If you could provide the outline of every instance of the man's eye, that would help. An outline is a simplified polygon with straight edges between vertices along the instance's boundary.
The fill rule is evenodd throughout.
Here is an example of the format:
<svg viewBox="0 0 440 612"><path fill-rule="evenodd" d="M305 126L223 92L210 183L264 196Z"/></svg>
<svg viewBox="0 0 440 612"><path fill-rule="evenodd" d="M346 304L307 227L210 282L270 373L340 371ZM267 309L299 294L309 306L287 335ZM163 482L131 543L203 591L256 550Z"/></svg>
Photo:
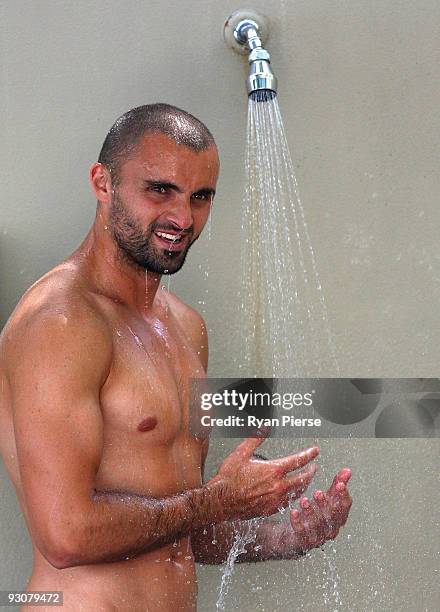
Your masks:
<svg viewBox="0 0 440 612"><path fill-rule="evenodd" d="M204 193L197 193L192 196L195 198L195 199L203 201L208 199L208 194Z"/></svg>
<svg viewBox="0 0 440 612"><path fill-rule="evenodd" d="M167 192L167 188L165 186L159 185L153 185L152 187L151 185L151 190L152 190L158 193L164 194Z"/></svg>

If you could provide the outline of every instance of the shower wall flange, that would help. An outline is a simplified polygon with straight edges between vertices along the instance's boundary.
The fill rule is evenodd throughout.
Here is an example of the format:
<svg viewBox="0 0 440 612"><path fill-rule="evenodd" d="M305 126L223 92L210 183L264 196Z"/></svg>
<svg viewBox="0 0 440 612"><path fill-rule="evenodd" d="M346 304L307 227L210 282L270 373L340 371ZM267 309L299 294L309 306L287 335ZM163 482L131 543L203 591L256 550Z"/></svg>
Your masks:
<svg viewBox="0 0 440 612"><path fill-rule="evenodd" d="M248 22L254 26L262 43L265 44L269 37L269 27L267 17L251 9L239 9L230 15L226 21L223 28L223 36L227 46L231 48L236 52L243 55L250 52L247 46L245 38L240 38L240 29L239 25Z"/></svg>

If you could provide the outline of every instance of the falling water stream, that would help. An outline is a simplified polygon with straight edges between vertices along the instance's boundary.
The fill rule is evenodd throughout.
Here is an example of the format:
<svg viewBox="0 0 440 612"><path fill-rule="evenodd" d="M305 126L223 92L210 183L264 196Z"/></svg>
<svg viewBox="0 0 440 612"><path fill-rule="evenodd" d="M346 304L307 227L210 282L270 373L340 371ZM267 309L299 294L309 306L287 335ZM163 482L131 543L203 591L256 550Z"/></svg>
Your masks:
<svg viewBox="0 0 440 612"><path fill-rule="evenodd" d="M249 98L245 162L246 182L242 225L246 236L242 264L244 282L241 303L243 314L245 349L243 369L247 375L277 377L319 376L324 371L328 376L340 374L334 344L328 322L327 310L316 262L277 98L267 99L267 92L258 92Z"/></svg>
<svg viewBox="0 0 440 612"><path fill-rule="evenodd" d="M247 522L245 530L235 531L234 541L228 555L226 563L222 573L221 583L219 588L219 592L216 606L218 610L225 610L225 599L228 593L234 568L234 563L239 555L246 552L246 546L255 540L258 527L259 519L252 519Z"/></svg>
<svg viewBox="0 0 440 612"><path fill-rule="evenodd" d="M242 227L245 237L242 259L241 324L244 343L244 358L239 366L244 376L280 378L330 376L340 376L340 371L334 343L329 325L325 300L296 177L277 98L262 91L249 96L245 161L245 189ZM225 610L225 598L230 586L236 559L255 538L258 523L255 519L248 522L248 529L241 535L237 532L223 572L216 606L218 610ZM339 579L332 554L324 549L323 554L328 568L322 585L324 605L338 607L342 605L338 590ZM291 454L291 441L286 441L285 454ZM302 448L303 441L299 439L295 441Z"/></svg>

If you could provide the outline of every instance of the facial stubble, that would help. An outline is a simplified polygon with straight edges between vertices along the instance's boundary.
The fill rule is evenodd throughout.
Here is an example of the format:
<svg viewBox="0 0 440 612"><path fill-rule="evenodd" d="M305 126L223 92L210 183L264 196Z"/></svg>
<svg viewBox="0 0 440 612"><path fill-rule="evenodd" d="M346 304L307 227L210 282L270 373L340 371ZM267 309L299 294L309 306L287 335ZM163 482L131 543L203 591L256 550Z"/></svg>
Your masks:
<svg viewBox="0 0 440 612"><path fill-rule="evenodd" d="M109 229L123 259L128 263L144 270L159 274L174 274L183 266L189 249L196 239L189 240L187 246L181 251L169 251L165 248L159 248L154 245L153 239L155 229L165 230L170 229L163 225L160 226L154 223L144 229L138 223L128 212L123 201L114 190L110 207L109 224Z"/></svg>

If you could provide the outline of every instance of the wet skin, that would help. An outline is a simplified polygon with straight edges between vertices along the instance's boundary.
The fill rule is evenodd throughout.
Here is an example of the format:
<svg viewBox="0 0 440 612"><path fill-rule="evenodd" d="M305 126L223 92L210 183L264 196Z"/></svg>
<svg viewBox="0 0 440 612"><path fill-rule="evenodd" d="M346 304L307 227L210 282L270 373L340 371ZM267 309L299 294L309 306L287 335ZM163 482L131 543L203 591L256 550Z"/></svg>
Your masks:
<svg viewBox="0 0 440 612"><path fill-rule="evenodd" d="M195 556L201 562L221 562L232 541L228 521L272 514L293 494L298 498L311 481L315 469L308 463L319 453L317 448L277 460L259 461L252 454L263 440L248 439L226 458L214 479L202 486L203 463L207 452L207 439L191 437L188 432L188 379L205 375L207 360L206 328L200 315L160 285L160 273L146 272L117 247L112 231L123 235L134 226L111 216L112 203L118 201L138 228L144 229L149 253L161 266L176 270L183 261L187 247L199 236L207 220L218 173L218 159L215 147L196 153L158 133L145 137L135 154L121 166L121 182L114 193L108 171L98 163L90 168L90 181L98 201L96 220L80 247L68 258L36 282L22 297L0 336L0 451L15 489L31 535L35 563L27 590L63 590L65 610L193 610L196 606ZM305 508L281 533L264 533L265 558L290 558L303 546L313 547L311 532L299 538L308 516ZM330 517L334 531L346 521L348 500L336 508L330 491L323 505ZM180 245L167 246L150 228L186 235ZM210 527L215 522L224 536L212 551ZM193 513L194 529L185 522L189 507ZM143 246L138 244L137 257L145 256Z"/></svg>
<svg viewBox="0 0 440 612"><path fill-rule="evenodd" d="M23 296L2 332L0 371L3 393L0 414L1 427L0 442L3 456L31 532L35 562L28 590L64 590L64 609L143 610L194 609L196 594L194 560L188 536L127 560L56 569L42 553L41 521L56 520L58 514L79 510L65 500L78 494L72 463L87 459L87 441L81 444L81 435L90 427L97 429L94 442L99 445L94 483L96 490L121 490L160 498L201 484L202 442L188 436L188 378L203 376L207 353L206 329L200 316L160 285L160 274L146 274L122 258L111 236L109 210L113 194L109 175L100 164L93 164L89 176L99 202L95 222L81 246L61 264L38 280ZM218 173L218 159L215 147L196 153L158 134L145 139L136 157L123 165L118 194L143 229L154 223L170 232L170 227L190 228L184 241L198 237L209 215L212 196L197 192L208 187L214 189ZM96 374L89 384L95 384L103 421L97 425L88 423L86 411L79 408L81 389L69 389L70 379L59 377L59 386L56 390L56 362L64 358L68 369L73 358L83 359L83 369ZM38 427L38 415L29 409L40 401L34 390L40 384L45 402L72 401L72 406L63 418L53 423L54 431ZM17 446L13 427L14 387L29 411ZM159 256L172 267L177 255L170 257L156 236L150 237ZM65 334L43 333L52 319L57 319ZM145 180L160 180L177 186L178 190L145 185ZM88 340L98 328L105 339L95 346ZM73 336L82 335L82 347L74 348ZM26 359L26 345L35 349L32 359ZM29 373L36 363L42 365L37 374ZM26 444L37 446L26 457ZM17 375L28 384L20 385L16 380ZM51 377L47 384L36 379Z"/></svg>
<svg viewBox="0 0 440 612"><path fill-rule="evenodd" d="M330 539L336 538L341 527L346 523L352 502L347 485L352 473L349 468L344 468L336 475L330 488L325 492L317 489L313 494L313 502L306 496L301 497L299 501L299 508L290 511L290 523L294 533L287 530L284 544L287 548L291 546L300 551L306 552L311 549L320 546Z"/></svg>

